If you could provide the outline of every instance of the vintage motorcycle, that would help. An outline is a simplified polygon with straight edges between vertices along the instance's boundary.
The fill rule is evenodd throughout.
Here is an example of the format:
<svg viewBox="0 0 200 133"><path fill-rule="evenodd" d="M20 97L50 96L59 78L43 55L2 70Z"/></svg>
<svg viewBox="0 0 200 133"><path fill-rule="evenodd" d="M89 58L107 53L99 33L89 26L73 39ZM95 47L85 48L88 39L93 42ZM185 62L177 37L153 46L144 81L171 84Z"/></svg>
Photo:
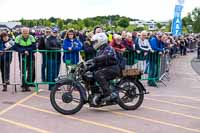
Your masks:
<svg viewBox="0 0 200 133"><path fill-rule="evenodd" d="M93 72L85 70L87 69L87 63L83 62L70 69L72 70L70 70L67 75L60 76L56 79L56 83L52 90L50 94L50 99L51 103L55 110L65 115L75 114L76 113L81 110L84 104L88 103L90 107L94 107L97 108L105 106L115 105L119 105L122 108L126 110L134 110L138 108L143 103L144 95L144 94L148 94L148 93L142 84L139 80L142 74L140 71L137 71L133 69L128 70L124 70L122 74L118 77L110 82L110 86L113 90L111 91L115 91L118 96L114 99L104 99L103 97L104 95L99 85L95 80L93 76Z"/></svg>

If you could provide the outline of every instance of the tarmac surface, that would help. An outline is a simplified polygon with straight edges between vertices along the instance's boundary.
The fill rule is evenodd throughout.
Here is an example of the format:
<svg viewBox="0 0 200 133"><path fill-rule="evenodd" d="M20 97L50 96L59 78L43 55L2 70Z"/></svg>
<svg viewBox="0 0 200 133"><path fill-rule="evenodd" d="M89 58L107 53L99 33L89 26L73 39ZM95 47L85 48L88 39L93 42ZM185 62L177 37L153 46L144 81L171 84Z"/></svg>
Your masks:
<svg viewBox="0 0 200 133"><path fill-rule="evenodd" d="M47 86L43 85L39 86L40 90L39 95L32 91L32 92L21 93L18 85L18 92L13 94L13 89L10 85L8 92L0 92L0 125L1 133L11 133L15 132L22 133L79 133L132 133L200 133L200 77L193 69L191 63L192 59L197 55L195 53L191 53L186 56L179 57L172 61L170 68L170 81L164 81L167 86L164 86L161 82L158 86L158 88L148 87L144 81L146 89L151 93L149 95L145 95L144 101L141 107L134 111L125 111L118 106L112 106L96 109L92 108L88 108L88 105L84 106L80 112L74 115L66 116L57 113L50 104L49 95L49 91L47 90Z"/></svg>

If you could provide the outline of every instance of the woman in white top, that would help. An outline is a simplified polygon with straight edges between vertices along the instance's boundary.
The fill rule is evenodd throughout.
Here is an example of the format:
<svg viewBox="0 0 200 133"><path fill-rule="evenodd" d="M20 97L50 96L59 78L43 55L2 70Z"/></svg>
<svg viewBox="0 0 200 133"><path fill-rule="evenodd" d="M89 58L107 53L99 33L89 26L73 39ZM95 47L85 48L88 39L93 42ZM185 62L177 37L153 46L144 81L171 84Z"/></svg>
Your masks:
<svg viewBox="0 0 200 133"><path fill-rule="evenodd" d="M146 31L142 31L141 34L141 35L138 41L139 49L137 52L141 53L139 52L144 51L145 53L150 52L152 52L153 51L150 44L148 39L147 38L147 32Z"/></svg>
<svg viewBox="0 0 200 133"><path fill-rule="evenodd" d="M147 72L148 70L148 58L149 52L153 52L153 51L150 44L148 39L147 38L147 33L146 31L142 31L141 34L141 35L138 40L138 46L137 53L139 54L138 57L139 61L138 64L140 69L146 73L149 73Z"/></svg>

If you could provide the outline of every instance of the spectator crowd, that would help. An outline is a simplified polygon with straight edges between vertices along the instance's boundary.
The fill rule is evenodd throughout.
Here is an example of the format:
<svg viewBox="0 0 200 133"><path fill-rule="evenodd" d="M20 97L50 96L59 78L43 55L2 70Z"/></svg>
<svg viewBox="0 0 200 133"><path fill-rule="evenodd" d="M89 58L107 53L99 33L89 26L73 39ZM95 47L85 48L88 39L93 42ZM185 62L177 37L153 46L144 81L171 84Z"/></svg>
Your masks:
<svg viewBox="0 0 200 133"><path fill-rule="evenodd" d="M30 88L32 85L26 83L26 81L31 82L35 82L35 57L35 53L38 49L42 56L41 73L41 80L44 82L54 82L55 78L59 75L61 64L63 62L67 65L75 65L79 63L81 59L86 61L95 57L96 53L97 52L93 46L94 42L93 43L92 38L95 34L104 32L107 36L109 45L112 46L117 54L122 54L127 60L126 65L126 69L132 68L136 65L146 74L148 74L148 86L156 86L156 82L154 79L158 77L159 71L159 57L167 53L170 59L174 58L178 55L185 56L187 53L187 51L193 51L195 47L194 44L200 44L200 35L191 34L179 36L173 36L169 33L144 31L140 32L131 32L123 31L119 32L105 31L100 27L95 27L93 31L83 30L85 31L79 31L72 29L61 31L56 27L50 28L48 27L44 30L40 30L34 31L27 27L24 27L19 30L0 31L0 64L1 76L3 87L3 91L7 91L7 87L10 83L10 70L12 59L12 52L7 51L15 51L19 53L19 61L21 65L20 68L22 75L22 83L21 87L23 92L27 91L31 91ZM49 84L49 90L53 89L52 88L53 84ZM61 50L65 50L62 55Z"/></svg>

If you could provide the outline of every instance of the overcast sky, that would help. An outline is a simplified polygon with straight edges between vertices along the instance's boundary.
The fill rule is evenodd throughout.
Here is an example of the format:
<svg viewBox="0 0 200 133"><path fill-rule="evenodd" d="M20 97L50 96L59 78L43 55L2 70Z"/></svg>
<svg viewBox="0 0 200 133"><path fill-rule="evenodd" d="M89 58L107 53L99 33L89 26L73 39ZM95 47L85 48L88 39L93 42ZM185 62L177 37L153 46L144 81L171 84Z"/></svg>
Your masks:
<svg viewBox="0 0 200 133"><path fill-rule="evenodd" d="M173 18L175 4L177 0L0 0L0 21L5 21L18 20L22 18L27 19L49 18L51 16L63 18L63 19L70 18L74 19L106 15L115 15L117 14L133 18L136 18L144 20L148 20L152 19L157 20L168 20ZM185 0L185 2L182 16L185 16L188 12L192 11L195 7L200 7L200 0Z"/></svg>

